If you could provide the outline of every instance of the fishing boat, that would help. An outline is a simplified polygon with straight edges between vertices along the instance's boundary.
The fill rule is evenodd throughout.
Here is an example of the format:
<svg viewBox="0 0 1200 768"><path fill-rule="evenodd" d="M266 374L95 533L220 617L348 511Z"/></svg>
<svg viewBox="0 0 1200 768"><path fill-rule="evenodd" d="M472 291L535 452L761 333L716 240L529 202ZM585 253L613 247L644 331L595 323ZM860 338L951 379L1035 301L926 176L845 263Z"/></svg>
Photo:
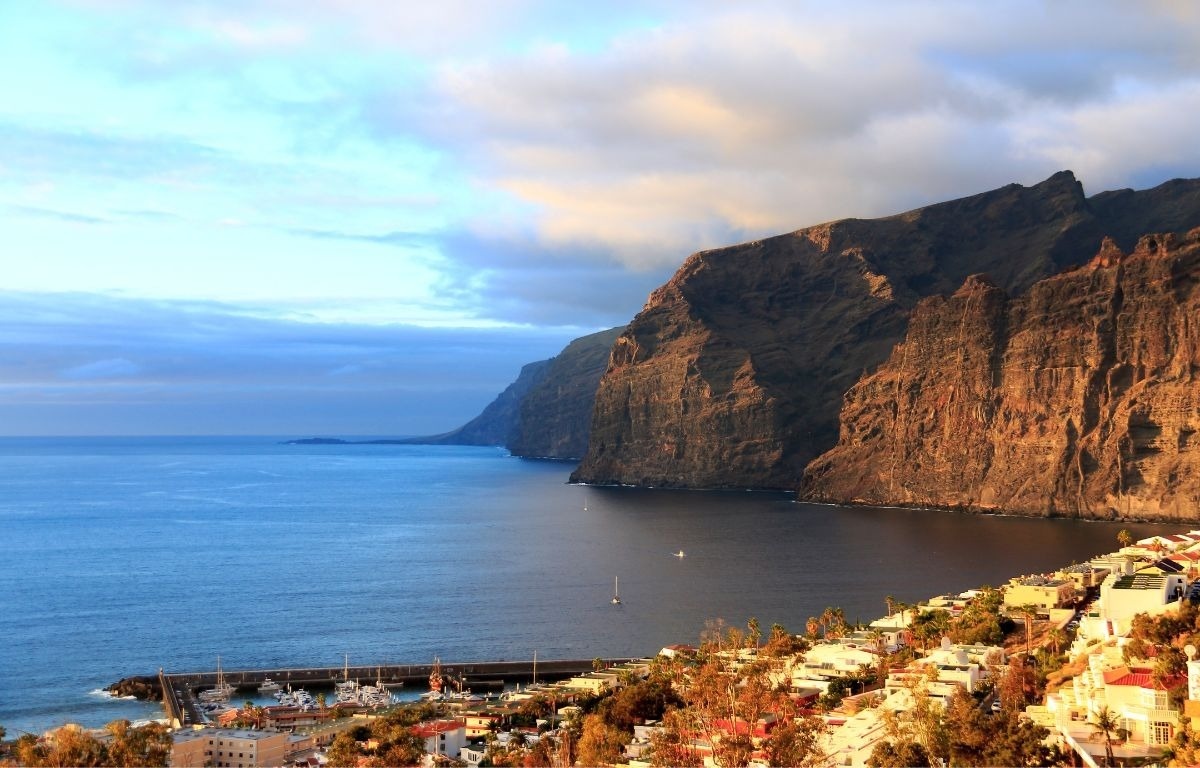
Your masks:
<svg viewBox="0 0 1200 768"><path fill-rule="evenodd" d="M619 595L619 577L614 577L614 595L611 600L611 603L615 605L622 602Z"/></svg>

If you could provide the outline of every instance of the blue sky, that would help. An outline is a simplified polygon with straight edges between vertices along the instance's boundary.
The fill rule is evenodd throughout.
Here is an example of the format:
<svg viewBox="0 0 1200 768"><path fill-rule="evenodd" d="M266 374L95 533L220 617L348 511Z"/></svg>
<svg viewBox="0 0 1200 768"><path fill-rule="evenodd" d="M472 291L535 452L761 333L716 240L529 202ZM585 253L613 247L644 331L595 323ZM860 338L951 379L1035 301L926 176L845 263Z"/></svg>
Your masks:
<svg viewBox="0 0 1200 768"><path fill-rule="evenodd" d="M1187 2L1110 3L488 2L85 0L65 1L0 3L0 349L0 434L415 434L447 431L472 417L531 361L550 357L576 336L627 322L689 253L846 216L878 216L1071 168L1091 193L1200 174L1200 11Z"/></svg>

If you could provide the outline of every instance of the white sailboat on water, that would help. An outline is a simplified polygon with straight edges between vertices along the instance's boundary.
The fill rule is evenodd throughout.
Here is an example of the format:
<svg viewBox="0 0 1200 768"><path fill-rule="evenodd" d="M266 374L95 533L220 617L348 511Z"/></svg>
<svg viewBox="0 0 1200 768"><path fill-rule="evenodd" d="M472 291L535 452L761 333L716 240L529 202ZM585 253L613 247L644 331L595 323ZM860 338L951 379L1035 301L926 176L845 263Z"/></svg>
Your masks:
<svg viewBox="0 0 1200 768"><path fill-rule="evenodd" d="M203 691L199 694L199 699L203 702L227 702L234 692L234 686L225 682L222 670L220 655L217 658L217 671L216 686L211 689Z"/></svg>
<svg viewBox="0 0 1200 768"><path fill-rule="evenodd" d="M619 577L614 577L614 595L611 601L612 605L621 604L621 600L619 594Z"/></svg>

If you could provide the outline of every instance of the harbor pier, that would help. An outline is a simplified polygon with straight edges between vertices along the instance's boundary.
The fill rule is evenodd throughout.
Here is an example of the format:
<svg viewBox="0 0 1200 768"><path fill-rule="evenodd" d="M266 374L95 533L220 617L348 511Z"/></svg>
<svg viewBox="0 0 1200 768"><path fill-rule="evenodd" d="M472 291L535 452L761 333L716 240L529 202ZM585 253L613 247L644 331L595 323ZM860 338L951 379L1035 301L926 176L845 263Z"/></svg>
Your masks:
<svg viewBox="0 0 1200 768"><path fill-rule="evenodd" d="M226 670L219 672L225 682L237 689L254 689L268 678L282 685L329 685L347 678L365 683L379 681L390 686L410 685L426 686L435 664L425 664L395 664L347 665L332 667ZM499 687L507 683L529 683L537 680L557 680L593 671L593 659L573 660L440 662L440 674L454 685L461 684L463 688L480 687ZM217 685L218 671L159 673L164 691L185 688L194 690ZM629 659L604 659L606 665L621 663Z"/></svg>
<svg viewBox="0 0 1200 768"><path fill-rule="evenodd" d="M233 687L235 696L254 691L269 678L281 685L296 688L308 686L325 687L346 679L398 688L406 685L425 690L436 665L431 664L403 664L345 665L334 667L300 667L269 669L224 669L216 671L170 672L159 669L157 679L162 691L165 717L174 727L186 727L207 722L197 703L196 692L213 687L221 681ZM556 681L591 672L595 663L593 659L553 660L445 662L437 662L437 669L449 688L479 692L500 690L508 684ZM605 666L620 664L630 659L602 659Z"/></svg>

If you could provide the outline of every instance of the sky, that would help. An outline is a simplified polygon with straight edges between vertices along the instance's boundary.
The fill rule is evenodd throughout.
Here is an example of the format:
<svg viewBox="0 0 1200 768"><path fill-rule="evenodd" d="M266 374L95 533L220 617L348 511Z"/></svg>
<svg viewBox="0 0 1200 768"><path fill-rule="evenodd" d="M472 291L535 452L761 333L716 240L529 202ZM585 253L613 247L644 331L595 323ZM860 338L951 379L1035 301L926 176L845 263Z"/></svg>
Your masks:
<svg viewBox="0 0 1200 768"><path fill-rule="evenodd" d="M208 434L407 435L440 433L465 423L514 380L523 364L552 357L577 336L627 323L690 253L841 218L882 216L1012 183L1033 184L1064 168L1074 171L1088 194L1200 174L1200 7L1190 2L809 2L442 0L436 3L381 0L4 0L0 19L0 435Z"/></svg>

